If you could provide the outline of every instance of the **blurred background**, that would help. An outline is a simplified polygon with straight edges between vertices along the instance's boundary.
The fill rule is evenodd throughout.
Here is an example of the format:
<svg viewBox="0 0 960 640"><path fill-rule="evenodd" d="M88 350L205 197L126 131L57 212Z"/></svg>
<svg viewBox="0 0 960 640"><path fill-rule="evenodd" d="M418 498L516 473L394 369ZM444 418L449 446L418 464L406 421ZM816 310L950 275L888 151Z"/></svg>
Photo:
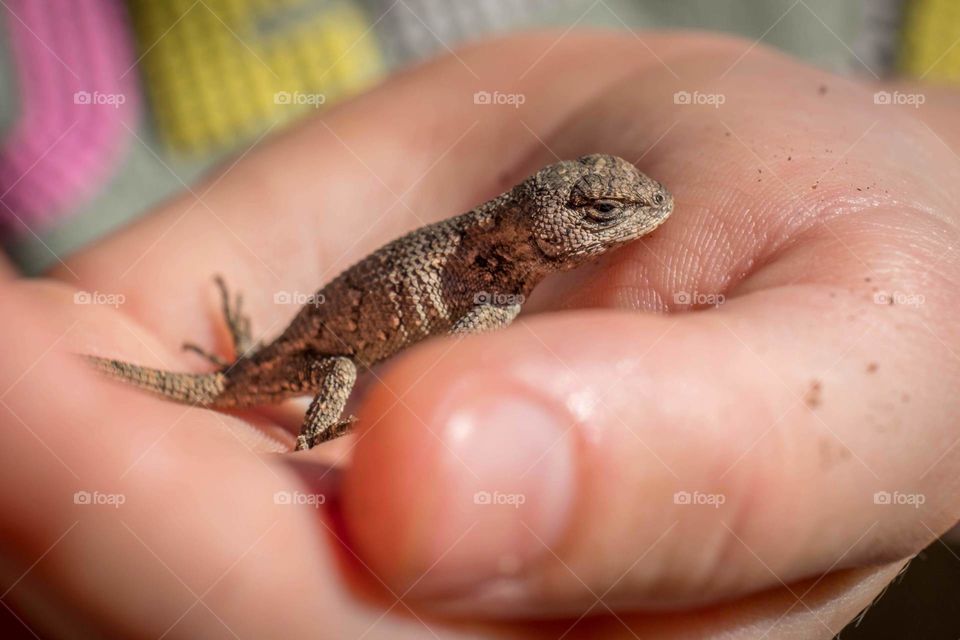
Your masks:
<svg viewBox="0 0 960 640"><path fill-rule="evenodd" d="M0 126L5 133L0 155L0 231L7 251L26 273L37 273L89 242L151 209L161 199L188 188L206 168L240 154L290 121L325 108L372 85L391 72L483 36L532 27L641 29L676 28L719 30L766 43L825 68L877 79L896 73L931 80L960 80L960 47L949 48L960 35L960 1L945 0L6 0L0 7Z"/></svg>
<svg viewBox="0 0 960 640"><path fill-rule="evenodd" d="M234 161L280 128L322 110L373 85L392 72L484 36L528 28L610 28L633 32L656 28L716 30L770 45L824 68L877 81L895 78L960 85L960 0L4 0L0 5L0 127L4 133L0 154L0 238L8 255L26 274L38 274L80 248L150 210L159 201L190 188L208 167ZM872 609L840 635L844 638L960 639L960 544L943 539L921 554Z"/></svg>

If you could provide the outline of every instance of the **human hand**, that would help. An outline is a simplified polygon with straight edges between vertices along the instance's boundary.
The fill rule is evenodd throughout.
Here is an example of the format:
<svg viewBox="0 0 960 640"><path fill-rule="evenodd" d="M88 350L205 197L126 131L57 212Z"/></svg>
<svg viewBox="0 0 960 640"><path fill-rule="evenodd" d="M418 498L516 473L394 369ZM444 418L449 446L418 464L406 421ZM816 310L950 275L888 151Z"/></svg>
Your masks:
<svg viewBox="0 0 960 640"><path fill-rule="evenodd" d="M192 193L69 261L49 281L5 282L1 302L10 355L3 368L2 507L12 523L4 538L25 570L47 552L5 599L27 608L28 585L42 579L48 608L134 635L202 636L423 637L425 625L441 637L537 637L617 635L672 638L726 632L732 637L831 636L881 589L903 562L958 519L956 434L957 327L949 305L956 281L957 157L929 128L896 108L873 104L873 89L808 68L745 42L689 35L634 37L553 34L480 45L406 75L262 146ZM94 378L56 346L184 370L198 364L174 351L183 339L223 349L209 277L218 271L245 294L258 333L273 337L296 310L273 302L274 291L310 292L353 261L406 230L465 210L554 159L601 151L622 155L667 186L677 199L675 215L653 235L591 266L545 282L524 309L561 312L526 316L499 334L437 340L399 357L374 377L353 438L298 456L262 455L288 448L300 417L295 410L241 417L176 406ZM73 305L73 287L124 296L120 311ZM477 90L523 94L523 107L473 105ZM318 509L275 504L275 494L339 495ZM72 504L81 489L125 496L121 508ZM724 96L720 106L675 104L676 91ZM921 506L874 504L878 491L924 497ZM691 313L684 299L719 302L719 308ZM900 295L898 305L875 304L884 292ZM482 491L505 504L476 504Z"/></svg>

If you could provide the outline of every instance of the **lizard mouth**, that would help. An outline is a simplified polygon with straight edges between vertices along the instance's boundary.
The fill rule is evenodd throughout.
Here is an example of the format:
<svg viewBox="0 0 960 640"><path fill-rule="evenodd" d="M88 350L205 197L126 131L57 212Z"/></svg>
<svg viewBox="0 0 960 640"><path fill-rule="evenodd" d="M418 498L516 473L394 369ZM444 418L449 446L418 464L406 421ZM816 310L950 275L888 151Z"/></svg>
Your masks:
<svg viewBox="0 0 960 640"><path fill-rule="evenodd" d="M656 210L656 214L652 219L642 230L640 235L643 235L652 231L664 223L670 216L673 212L674 206L674 200L668 193L663 202Z"/></svg>

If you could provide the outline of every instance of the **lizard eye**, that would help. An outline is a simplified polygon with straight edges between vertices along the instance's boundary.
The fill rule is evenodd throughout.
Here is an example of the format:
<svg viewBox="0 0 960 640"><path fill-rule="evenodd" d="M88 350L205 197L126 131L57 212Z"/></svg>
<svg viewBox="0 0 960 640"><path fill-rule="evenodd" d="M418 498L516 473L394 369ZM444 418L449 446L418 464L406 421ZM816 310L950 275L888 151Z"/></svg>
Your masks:
<svg viewBox="0 0 960 640"><path fill-rule="evenodd" d="M611 201L599 201L586 209L587 216L596 221L601 222L609 222L617 218L620 212L620 207L618 203Z"/></svg>
<svg viewBox="0 0 960 640"><path fill-rule="evenodd" d="M654 202L659 205L663 203L664 201L664 197L662 194L658 193L654 196Z"/></svg>

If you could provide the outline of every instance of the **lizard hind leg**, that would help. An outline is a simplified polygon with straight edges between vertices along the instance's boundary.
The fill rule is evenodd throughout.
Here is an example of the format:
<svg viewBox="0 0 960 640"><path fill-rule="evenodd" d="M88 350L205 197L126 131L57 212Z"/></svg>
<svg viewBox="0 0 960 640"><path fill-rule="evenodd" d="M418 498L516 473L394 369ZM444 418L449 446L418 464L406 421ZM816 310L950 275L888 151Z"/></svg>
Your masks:
<svg viewBox="0 0 960 640"><path fill-rule="evenodd" d="M231 337L234 353L234 361L251 356L260 346L253 344L250 318L242 312L242 295L237 293L232 301L228 288L223 278L218 275L213 278L220 293L222 313ZM182 350L194 352L221 369L228 367L232 363L211 352L208 352L194 343L186 342L182 344Z"/></svg>
<svg viewBox="0 0 960 640"><path fill-rule="evenodd" d="M258 346L253 344L250 317L242 312L242 295L238 292L231 303L229 290L222 276L216 274L214 281L220 292L222 312L232 339L234 350L234 357L238 359L250 356Z"/></svg>
<svg viewBox="0 0 960 640"><path fill-rule="evenodd" d="M351 359L343 357L331 357L315 361L311 366L311 373L316 383L317 394L307 410L296 445L296 450L305 450L345 434L356 418L349 416L345 420L342 416L345 406L355 384L357 373L356 367Z"/></svg>

